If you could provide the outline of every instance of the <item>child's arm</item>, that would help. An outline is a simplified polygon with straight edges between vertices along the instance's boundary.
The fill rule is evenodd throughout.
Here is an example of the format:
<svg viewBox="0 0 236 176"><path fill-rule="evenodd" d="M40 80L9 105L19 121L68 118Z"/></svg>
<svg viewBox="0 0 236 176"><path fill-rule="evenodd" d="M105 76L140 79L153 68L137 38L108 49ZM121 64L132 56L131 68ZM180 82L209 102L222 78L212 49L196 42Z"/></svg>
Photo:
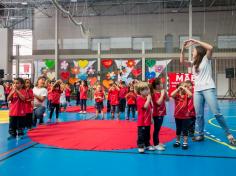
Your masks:
<svg viewBox="0 0 236 176"><path fill-rule="evenodd" d="M151 102L151 98L152 100L150 93L147 97L147 99L144 105L144 107L146 110Z"/></svg>
<svg viewBox="0 0 236 176"><path fill-rule="evenodd" d="M212 56L213 50L213 46L209 44L208 43L193 39L188 40L194 44L198 44L207 50L206 54L208 59L210 59Z"/></svg>
<svg viewBox="0 0 236 176"><path fill-rule="evenodd" d="M7 98L7 101L11 100L11 97L12 99L14 92L15 94L15 89L13 88Z"/></svg>
<svg viewBox="0 0 236 176"><path fill-rule="evenodd" d="M191 66L191 62L186 59L185 56L184 49L188 47L188 45L189 41L185 41L182 46L182 47L180 55L180 63L185 65L186 67L190 67Z"/></svg>
<svg viewBox="0 0 236 176"><path fill-rule="evenodd" d="M24 101L25 100L25 96L18 90L17 89L15 90L17 94L18 94L20 99Z"/></svg>
<svg viewBox="0 0 236 176"><path fill-rule="evenodd" d="M180 89L180 87L179 87L171 93L171 97L174 98L175 98L175 97L179 91Z"/></svg>
<svg viewBox="0 0 236 176"><path fill-rule="evenodd" d="M161 91L161 95L159 99L158 99L156 103L159 105L161 105L163 103L165 95L165 90L163 88Z"/></svg>
<svg viewBox="0 0 236 176"><path fill-rule="evenodd" d="M186 91L185 92L189 95L188 96L190 99L192 96L192 92L188 89L184 87L181 86L182 89Z"/></svg>

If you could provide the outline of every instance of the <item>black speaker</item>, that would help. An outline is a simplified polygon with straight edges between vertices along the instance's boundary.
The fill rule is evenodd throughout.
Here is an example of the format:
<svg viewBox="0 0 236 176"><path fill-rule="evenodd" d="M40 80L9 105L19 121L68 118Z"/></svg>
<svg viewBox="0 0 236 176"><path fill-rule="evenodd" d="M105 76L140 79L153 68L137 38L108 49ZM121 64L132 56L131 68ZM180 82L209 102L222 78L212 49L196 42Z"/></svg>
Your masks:
<svg viewBox="0 0 236 176"><path fill-rule="evenodd" d="M234 72L234 68L226 68L225 70L226 74L226 78L234 78L235 76Z"/></svg>
<svg viewBox="0 0 236 176"><path fill-rule="evenodd" d="M0 69L0 78L4 78L4 69Z"/></svg>

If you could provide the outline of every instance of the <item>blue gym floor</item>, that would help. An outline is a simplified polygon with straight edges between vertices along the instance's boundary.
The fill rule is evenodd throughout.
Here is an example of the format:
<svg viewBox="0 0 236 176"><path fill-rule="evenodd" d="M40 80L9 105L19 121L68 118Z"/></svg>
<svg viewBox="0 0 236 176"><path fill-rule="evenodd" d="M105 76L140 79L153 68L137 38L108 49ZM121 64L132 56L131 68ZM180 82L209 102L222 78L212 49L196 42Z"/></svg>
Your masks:
<svg viewBox="0 0 236 176"><path fill-rule="evenodd" d="M222 130L218 125L215 119L212 119L212 115L206 106L206 141L199 143L194 143L189 140L189 149L184 152L181 148L177 149L172 148L173 141L166 144L166 151L160 152L157 151L144 154L138 154L137 149L127 150L103 151L88 151L68 150L56 148L39 144L32 142L26 135L24 139L13 140L7 140L8 134L8 124L0 124L0 176L14 176L18 175L29 176L73 176L77 175L82 176L119 176L123 175L134 176L142 175L155 176L169 175L182 176L188 174L192 176L207 175L235 175L236 157L236 147L229 146ZM233 134L236 136L236 101L219 101L221 109ZM88 120L94 117L94 114L82 115L74 113L61 113L60 116L61 121ZM173 102L167 104L168 110L168 114L165 118L164 122L164 126L170 127L174 129L175 125L173 117ZM93 102L89 102L91 106ZM124 119L124 115L121 117Z"/></svg>

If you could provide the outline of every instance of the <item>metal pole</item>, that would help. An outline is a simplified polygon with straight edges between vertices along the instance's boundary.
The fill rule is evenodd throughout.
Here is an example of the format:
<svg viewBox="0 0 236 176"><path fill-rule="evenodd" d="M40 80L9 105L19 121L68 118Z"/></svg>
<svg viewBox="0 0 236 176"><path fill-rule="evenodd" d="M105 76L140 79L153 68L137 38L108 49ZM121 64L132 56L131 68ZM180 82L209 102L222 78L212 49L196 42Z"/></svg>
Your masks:
<svg viewBox="0 0 236 176"><path fill-rule="evenodd" d="M20 62L19 58L20 54L20 46L18 45L16 45L16 77L19 77L19 72Z"/></svg>
<svg viewBox="0 0 236 176"><path fill-rule="evenodd" d="M99 74L98 75L98 81L101 81L101 43L98 43L98 49L97 53L98 51L97 55L98 53L97 65L98 69L97 69Z"/></svg>
<svg viewBox="0 0 236 176"><path fill-rule="evenodd" d="M145 79L145 43L143 40L142 45L142 81L146 80Z"/></svg>
<svg viewBox="0 0 236 176"><path fill-rule="evenodd" d="M192 37L192 0L190 0L189 3L189 39L193 38ZM192 53L192 48L190 45L189 49L189 53L187 54L189 54L188 59L190 62L192 59L192 55L191 51ZM188 73L191 73L191 67L188 68Z"/></svg>
<svg viewBox="0 0 236 176"><path fill-rule="evenodd" d="M55 10L55 78L57 81L58 77L58 56L59 58L58 51L58 11L56 7Z"/></svg>

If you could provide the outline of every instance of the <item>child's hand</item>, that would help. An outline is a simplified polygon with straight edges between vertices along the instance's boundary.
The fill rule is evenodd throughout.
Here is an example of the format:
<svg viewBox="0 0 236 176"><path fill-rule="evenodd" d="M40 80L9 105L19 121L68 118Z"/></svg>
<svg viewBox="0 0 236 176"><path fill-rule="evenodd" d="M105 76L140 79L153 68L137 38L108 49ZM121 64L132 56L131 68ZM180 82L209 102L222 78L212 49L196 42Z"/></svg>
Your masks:
<svg viewBox="0 0 236 176"><path fill-rule="evenodd" d="M165 91L163 88L161 91L161 96L164 96L166 92Z"/></svg>

